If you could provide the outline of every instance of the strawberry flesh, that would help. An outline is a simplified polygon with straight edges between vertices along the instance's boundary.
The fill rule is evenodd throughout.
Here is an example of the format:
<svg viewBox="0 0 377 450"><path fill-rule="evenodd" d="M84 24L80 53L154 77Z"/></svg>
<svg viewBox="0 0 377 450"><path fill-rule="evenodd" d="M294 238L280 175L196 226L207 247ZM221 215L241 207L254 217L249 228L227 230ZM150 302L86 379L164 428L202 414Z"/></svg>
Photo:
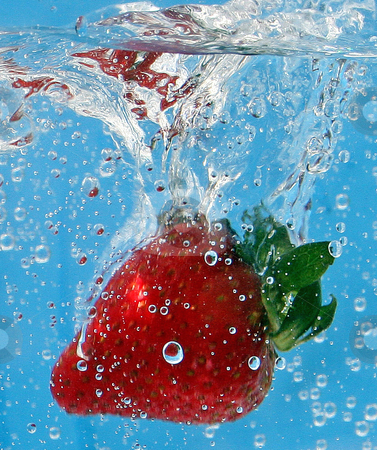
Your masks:
<svg viewBox="0 0 377 450"><path fill-rule="evenodd" d="M58 404L68 413L84 415L102 413L201 424L237 420L259 405L267 393L271 384L276 354L268 338L265 311L261 301L259 278L251 267L238 258L233 248L235 243L226 222L219 222L210 227L202 216L193 221L182 221L168 226L157 236L135 250L132 254L112 276L95 305L95 311L72 342L64 351L54 367L51 382L51 391Z"/></svg>

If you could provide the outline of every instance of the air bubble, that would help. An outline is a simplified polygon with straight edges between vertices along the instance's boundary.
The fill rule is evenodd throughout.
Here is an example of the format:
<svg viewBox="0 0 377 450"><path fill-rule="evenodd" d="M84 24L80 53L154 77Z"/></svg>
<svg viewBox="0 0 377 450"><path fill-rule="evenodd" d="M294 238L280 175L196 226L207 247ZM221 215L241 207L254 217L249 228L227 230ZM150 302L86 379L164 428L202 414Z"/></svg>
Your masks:
<svg viewBox="0 0 377 450"><path fill-rule="evenodd" d="M83 179L82 184L82 189L85 195L91 198L95 197L98 195L100 187L99 180L95 177L91 176L87 176Z"/></svg>
<svg viewBox="0 0 377 450"><path fill-rule="evenodd" d="M338 240L334 240L329 243L328 248L330 255L334 257L335 258L337 258L341 256L343 250L343 246L341 244Z"/></svg>
<svg viewBox="0 0 377 450"><path fill-rule="evenodd" d="M86 254L83 254L81 253L77 256L76 260L77 264L81 265L85 265L87 261L87 258Z"/></svg>
<svg viewBox="0 0 377 450"><path fill-rule="evenodd" d="M240 414L243 412L243 407L242 406L238 406L236 409L237 413Z"/></svg>
<svg viewBox="0 0 377 450"><path fill-rule="evenodd" d="M6 251L12 250L13 249L15 244L15 240L13 236L10 234L5 233L0 236L0 249Z"/></svg>
<svg viewBox="0 0 377 450"><path fill-rule="evenodd" d="M251 370L257 370L260 366L260 362L261 364L259 357L255 356L253 356L248 359L248 365Z"/></svg>
<svg viewBox="0 0 377 450"><path fill-rule="evenodd" d="M324 405L324 413L327 419L328 418L332 418L336 416L337 408L334 402L326 402Z"/></svg>
<svg viewBox="0 0 377 450"><path fill-rule="evenodd" d="M19 222L24 221L27 215L27 212L25 208L21 207L17 207L16 209L15 207L14 214L15 220Z"/></svg>
<svg viewBox="0 0 377 450"><path fill-rule="evenodd" d="M58 427L51 427L49 431L49 435L51 439L56 440L60 438L61 432L60 428Z"/></svg>
<svg viewBox="0 0 377 450"><path fill-rule="evenodd" d="M271 277L267 277L266 282L267 284L272 285L274 282L275 281L273 277L269 276Z"/></svg>
<svg viewBox="0 0 377 450"><path fill-rule="evenodd" d="M355 432L357 436L364 437L368 435L369 431L369 423L365 421L359 421L355 423Z"/></svg>
<svg viewBox="0 0 377 450"><path fill-rule="evenodd" d="M242 294L240 296L239 294L239 299L242 303L243 302L246 300L246 296Z"/></svg>
<svg viewBox="0 0 377 450"><path fill-rule="evenodd" d="M7 212L5 208L1 206L0 207L0 223L6 222L5 221L7 217Z"/></svg>
<svg viewBox="0 0 377 450"><path fill-rule="evenodd" d="M286 365L286 361L284 357L277 357L275 361L275 365L276 369L281 370L285 369Z"/></svg>
<svg viewBox="0 0 377 450"><path fill-rule="evenodd" d="M347 408L351 409L355 408L355 407L357 403L357 399L355 398L357 397L351 396L346 399L346 404Z"/></svg>
<svg viewBox="0 0 377 450"><path fill-rule="evenodd" d="M168 341L164 346L162 352L164 358L166 362L173 365L178 364L183 360L184 356L184 354L182 346L177 342L173 341Z"/></svg>
<svg viewBox="0 0 377 450"><path fill-rule="evenodd" d="M232 259L230 258L226 258L225 261L226 266L227 265L231 265L232 263Z"/></svg>
<svg viewBox="0 0 377 450"><path fill-rule="evenodd" d="M96 366L96 371L100 373L104 372L104 366L100 364Z"/></svg>
<svg viewBox="0 0 377 450"><path fill-rule="evenodd" d="M42 351L42 358L47 361L51 359L52 355L51 350L47 349L46 349Z"/></svg>
<svg viewBox="0 0 377 450"><path fill-rule="evenodd" d="M349 204L349 198L347 194L341 193L343 194L338 194L335 199L335 205L338 210L344 210L348 208Z"/></svg>
<svg viewBox="0 0 377 450"><path fill-rule="evenodd" d="M34 423L30 423L28 424L27 425L27 430L30 434L34 434L36 432L37 428L36 424Z"/></svg>
<svg viewBox="0 0 377 450"><path fill-rule="evenodd" d="M97 312L97 308L94 306L93 306L89 308L88 314L88 318L93 319L95 316L96 318Z"/></svg>
<svg viewBox="0 0 377 450"><path fill-rule="evenodd" d="M159 180L155 182L154 185L157 192L163 192L165 189L166 188L164 182L161 180Z"/></svg>
<svg viewBox="0 0 377 450"><path fill-rule="evenodd" d="M336 230L340 233L344 233L346 229L346 225L342 222L340 222L336 224Z"/></svg>
<svg viewBox="0 0 377 450"><path fill-rule="evenodd" d="M87 370L87 362L84 360L79 360L76 365L78 370L82 372Z"/></svg>
<svg viewBox="0 0 377 450"><path fill-rule="evenodd" d="M101 389L96 389L96 395L97 397L101 397L103 393Z"/></svg>
<svg viewBox="0 0 377 450"><path fill-rule="evenodd" d="M267 111L266 103L265 103L264 99L263 99L259 97L255 97L248 105L249 110L251 115L256 118L262 118L266 115Z"/></svg>
<svg viewBox="0 0 377 450"><path fill-rule="evenodd" d="M112 176L115 173L116 169L116 162L113 160L109 160L107 161L102 161L99 170L101 177L105 178L108 177Z"/></svg>
<svg viewBox="0 0 377 450"><path fill-rule="evenodd" d="M237 333L237 329L234 327L230 327L229 329L229 333L233 335Z"/></svg>
<svg viewBox="0 0 377 450"><path fill-rule="evenodd" d="M214 225L214 229L217 231L221 231L223 227L223 225L219 222Z"/></svg>
<svg viewBox="0 0 377 450"><path fill-rule="evenodd" d="M365 412L364 416L365 420L370 421L377 421L377 405L375 402L374 404L370 404L366 405Z"/></svg>
<svg viewBox="0 0 377 450"><path fill-rule="evenodd" d="M160 311L161 315L165 316L166 315L170 312L169 311L168 307L164 306L163 305L160 309Z"/></svg>
<svg viewBox="0 0 377 450"><path fill-rule="evenodd" d="M364 311L366 309L367 303L366 299L363 297L359 297L354 300L354 307L355 311L360 312Z"/></svg>
<svg viewBox="0 0 377 450"><path fill-rule="evenodd" d="M105 230L104 226L101 224L96 224L95 226L94 224L93 230L95 234L100 236L101 234L102 236Z"/></svg>
<svg viewBox="0 0 377 450"><path fill-rule="evenodd" d="M157 309L156 305L152 304L150 306L149 304L148 310L150 313L154 313L158 310Z"/></svg>
<svg viewBox="0 0 377 450"><path fill-rule="evenodd" d="M326 386L327 386L327 375L323 374L319 374L316 379L316 383L318 387L322 388Z"/></svg>
<svg viewBox="0 0 377 450"><path fill-rule="evenodd" d="M36 246L35 251L35 260L37 263L42 264L48 262L50 258L51 253L49 247L45 245L41 244L41 245Z"/></svg>
<svg viewBox="0 0 377 450"><path fill-rule="evenodd" d="M209 266L213 266L217 263L218 257L217 253L215 251L211 250L209 251L207 251L204 256L205 261Z"/></svg>
<svg viewBox="0 0 377 450"><path fill-rule="evenodd" d="M339 155L339 160L343 163L348 163L350 159L350 152L346 150L342 150L341 152L340 150L338 157Z"/></svg>

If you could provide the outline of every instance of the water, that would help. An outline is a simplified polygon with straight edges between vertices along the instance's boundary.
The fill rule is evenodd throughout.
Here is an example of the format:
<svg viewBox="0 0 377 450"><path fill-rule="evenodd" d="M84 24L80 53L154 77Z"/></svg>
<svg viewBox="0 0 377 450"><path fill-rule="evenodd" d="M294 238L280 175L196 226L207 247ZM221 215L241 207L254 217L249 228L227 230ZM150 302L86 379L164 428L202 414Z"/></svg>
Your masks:
<svg viewBox="0 0 377 450"><path fill-rule="evenodd" d="M222 5L181 6L168 10L149 3L110 6L98 12L87 12L71 25L51 27L5 26L0 37L0 281L2 326L7 332L0 334L0 351L7 347L13 356L0 362L0 448L138 448L220 448L317 449L372 448L376 445L375 358L376 233L376 125L374 2L245 3L233 1ZM336 294L340 304L333 327L311 343L285 354L269 395L259 409L237 422L213 427L198 427L140 420L136 422L108 416L87 418L67 416L53 403L49 390L50 371L55 361L86 315L95 314L87 297L98 295L107 269L137 243L155 231L160 210L187 204L203 209L212 220L227 216L236 230L242 232L242 213L262 200L289 229L296 244L308 239L331 241L333 251L340 255L324 279L323 292ZM371 351L357 347L364 335Z"/></svg>

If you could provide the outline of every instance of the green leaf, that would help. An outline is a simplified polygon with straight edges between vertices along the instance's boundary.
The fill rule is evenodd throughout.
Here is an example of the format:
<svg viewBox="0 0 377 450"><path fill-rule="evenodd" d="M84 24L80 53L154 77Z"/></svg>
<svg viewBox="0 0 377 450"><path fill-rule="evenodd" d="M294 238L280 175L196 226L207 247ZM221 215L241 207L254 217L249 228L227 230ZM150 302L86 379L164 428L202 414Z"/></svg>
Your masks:
<svg viewBox="0 0 377 450"><path fill-rule="evenodd" d="M242 219L245 224L252 226L252 230L244 232L244 240L239 250L245 262L254 265L258 273L262 272L280 255L294 248L290 241L287 228L275 220L262 205L254 208L252 213L245 211Z"/></svg>
<svg viewBox="0 0 377 450"><path fill-rule="evenodd" d="M305 332L315 324L321 307L321 290L320 283L317 281L305 287L300 290L294 299L291 306L278 331L271 336L277 348L282 351L287 351L294 347L297 343L298 338L302 336Z"/></svg>
<svg viewBox="0 0 377 450"><path fill-rule="evenodd" d="M329 328L333 321L335 314L337 306L337 302L336 298L332 294L332 300L330 304L321 306L316 320L313 325L312 330L308 335L298 341L297 345L299 345L310 340L324 331Z"/></svg>
<svg viewBox="0 0 377 450"><path fill-rule="evenodd" d="M321 278L328 268L334 261L334 257L330 255L328 248L329 242L317 242L307 244L294 248L280 256L279 256L269 272L270 276L272 276L277 289L286 296L290 293L296 293L301 289L313 283Z"/></svg>

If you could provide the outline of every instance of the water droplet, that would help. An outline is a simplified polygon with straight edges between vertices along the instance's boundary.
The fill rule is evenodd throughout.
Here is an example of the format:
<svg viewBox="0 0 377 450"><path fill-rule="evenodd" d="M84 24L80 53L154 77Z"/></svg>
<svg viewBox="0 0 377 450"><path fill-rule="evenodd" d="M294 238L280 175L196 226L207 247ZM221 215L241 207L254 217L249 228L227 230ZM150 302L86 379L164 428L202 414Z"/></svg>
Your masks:
<svg viewBox="0 0 377 450"><path fill-rule="evenodd" d="M280 370L284 370L286 366L286 361L284 357L277 357L275 361L275 365L276 369Z"/></svg>
<svg viewBox="0 0 377 450"><path fill-rule="evenodd" d="M184 240L183 242L183 246L187 248L188 247L190 246L190 241L188 240Z"/></svg>
<svg viewBox="0 0 377 450"><path fill-rule="evenodd" d="M140 418L142 419L146 419L148 415L147 412L143 411L141 412L140 413Z"/></svg>
<svg viewBox="0 0 377 450"><path fill-rule="evenodd" d="M95 197L98 195L100 187L99 180L95 177L91 176L87 176L83 179L82 184L82 189L85 195L86 195L91 198Z"/></svg>
<svg viewBox="0 0 377 450"><path fill-rule="evenodd" d="M211 250L210 250L206 252L204 256L205 261L209 266L213 266L217 263L218 257L217 253L215 251Z"/></svg>
<svg viewBox="0 0 377 450"><path fill-rule="evenodd" d="M157 311L157 307L155 305L151 304L150 306L149 304L148 311L151 313L155 313Z"/></svg>
<svg viewBox="0 0 377 450"><path fill-rule="evenodd" d="M223 227L223 225L219 222L214 225L214 229L217 231L221 231Z"/></svg>
<svg viewBox="0 0 377 450"><path fill-rule="evenodd" d="M242 294L240 296L239 294L239 299L242 303L243 302L246 300L246 296Z"/></svg>
<svg viewBox="0 0 377 450"><path fill-rule="evenodd" d="M242 406L238 406L236 409L237 413L240 414L243 412L243 407Z"/></svg>
<svg viewBox="0 0 377 450"><path fill-rule="evenodd" d="M343 249L343 247L339 241L335 240L334 240L329 243L328 248L330 255L334 257L335 258L337 258L341 256Z"/></svg>
<svg viewBox="0 0 377 450"><path fill-rule="evenodd" d="M76 365L78 370L81 371L86 371L87 369L87 362L84 360L79 360Z"/></svg>
<svg viewBox="0 0 377 450"><path fill-rule="evenodd" d="M233 261L232 260L231 258L226 258L225 261L226 266L227 265L231 265Z"/></svg>
<svg viewBox="0 0 377 450"><path fill-rule="evenodd" d="M48 262L50 258L51 253L49 247L45 245L41 244L41 245L36 246L35 251L35 260L37 263L42 264Z"/></svg>
<svg viewBox="0 0 377 450"><path fill-rule="evenodd" d="M237 329L234 327L230 327L229 329L229 333L233 335L237 333Z"/></svg>
<svg viewBox="0 0 377 450"><path fill-rule="evenodd" d="M51 427L49 431L49 435L51 439L56 440L60 438L61 432L60 428L58 427Z"/></svg>
<svg viewBox="0 0 377 450"><path fill-rule="evenodd" d="M256 356L251 356L248 360L248 365L251 370L257 370L260 366L260 358Z"/></svg>
<svg viewBox="0 0 377 450"><path fill-rule="evenodd" d="M35 423L31 423L27 424L27 431L31 434L35 433L37 429L37 427Z"/></svg>
<svg viewBox="0 0 377 450"><path fill-rule="evenodd" d="M102 373L104 370L104 366L100 364L96 366L96 371L100 373Z"/></svg>
<svg viewBox="0 0 377 450"><path fill-rule="evenodd" d="M184 356L184 354L182 346L177 342L173 341L168 341L164 346L162 352L164 358L166 362L173 365L178 364L183 360Z"/></svg>

